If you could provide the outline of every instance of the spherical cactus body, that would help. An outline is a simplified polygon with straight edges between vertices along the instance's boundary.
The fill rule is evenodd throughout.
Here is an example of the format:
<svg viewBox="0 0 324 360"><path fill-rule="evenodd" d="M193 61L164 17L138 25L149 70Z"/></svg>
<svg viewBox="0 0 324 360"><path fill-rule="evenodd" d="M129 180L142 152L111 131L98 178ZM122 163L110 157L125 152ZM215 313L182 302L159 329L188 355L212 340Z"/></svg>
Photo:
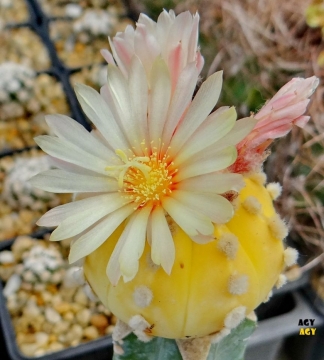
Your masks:
<svg viewBox="0 0 324 360"><path fill-rule="evenodd" d="M282 240L287 234L286 227L274 210L272 192L263 185L263 174L254 174L245 178L245 186L233 202L235 210L234 216L227 224L215 225L215 240L205 244L194 243L170 218L170 224L176 249L176 256L171 275L166 274L164 270L153 263L150 256L150 245L146 244L145 250L140 260L139 270L134 280L125 283L121 278L116 286L112 285L106 275L106 265L124 227L123 223L105 243L85 259L84 267L85 275L91 287L101 300L120 320L131 325L138 314L150 324L144 329L145 334L170 338L199 337L217 333L235 327L248 314L267 298L272 288L276 283L284 267L284 246Z"/></svg>

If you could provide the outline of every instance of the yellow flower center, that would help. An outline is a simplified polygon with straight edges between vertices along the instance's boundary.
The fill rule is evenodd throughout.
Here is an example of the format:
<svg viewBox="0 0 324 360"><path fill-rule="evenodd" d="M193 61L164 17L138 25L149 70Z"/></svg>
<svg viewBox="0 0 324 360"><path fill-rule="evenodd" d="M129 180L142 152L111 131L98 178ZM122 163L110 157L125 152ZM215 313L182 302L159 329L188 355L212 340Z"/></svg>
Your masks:
<svg viewBox="0 0 324 360"><path fill-rule="evenodd" d="M149 202L153 202L153 206L159 203L163 196L168 195L172 192L172 180L173 176L177 171L169 168L173 163L168 160L169 156L167 155L160 156L157 152L153 152L151 156L139 157L134 156L131 158L127 158L126 154L121 150L116 150L116 153L126 165L108 167L107 170L119 170L118 179L119 186L126 197L136 203L137 207L142 207Z"/></svg>

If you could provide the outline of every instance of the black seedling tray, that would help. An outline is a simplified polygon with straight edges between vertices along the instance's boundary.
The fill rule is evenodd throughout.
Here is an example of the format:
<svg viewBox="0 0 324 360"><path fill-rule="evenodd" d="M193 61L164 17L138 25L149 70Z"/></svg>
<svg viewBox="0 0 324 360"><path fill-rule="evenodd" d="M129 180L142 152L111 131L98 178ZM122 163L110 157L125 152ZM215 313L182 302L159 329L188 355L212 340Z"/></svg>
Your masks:
<svg viewBox="0 0 324 360"><path fill-rule="evenodd" d="M40 356L35 358L26 356L21 353L16 342L16 335L14 330L9 312L6 305L6 300L3 295L3 285L0 280L0 325L1 327L0 338L1 360L28 360L32 359L43 360L111 360L113 356L113 345L111 336L105 336L95 340L59 351ZM0 251L6 250L10 249L15 240L4 241L0 242ZM30 235L35 238L42 238L46 231L41 232Z"/></svg>
<svg viewBox="0 0 324 360"><path fill-rule="evenodd" d="M22 23L7 23L5 28L15 28L28 27L39 36L47 51L51 62L51 67L39 73L46 73L56 78L62 85L67 100L70 107L71 115L74 119L85 127L89 131L91 130L91 126L83 112L78 102L70 81L70 76L75 73L91 65L75 68L71 68L65 65L58 55L53 41L50 36L49 26L51 22L58 20L64 20L68 21L72 19L65 17L52 17L46 14L37 0L25 0L29 11L29 21ZM123 0L127 13L127 17L135 21L138 19L139 14L133 6L131 1Z"/></svg>
<svg viewBox="0 0 324 360"><path fill-rule="evenodd" d="M29 20L24 23L9 23L4 27L8 29L26 27L32 30L34 33L38 35L45 47L49 56L51 63L51 67L38 73L46 73L56 78L61 84L67 100L70 107L71 115L75 120L84 126L87 130L91 130L91 127L80 107L70 81L70 75L82 68L72 69L66 66L60 59L57 54L54 44L49 35L49 25L51 21L55 21L55 18L50 18L43 12L41 7L36 0L26 0L29 12Z"/></svg>
<svg viewBox="0 0 324 360"><path fill-rule="evenodd" d="M37 0L25 0L28 7L29 14L29 18L26 22L20 23L6 23L5 28L10 29L23 28L27 28L33 31L40 39L47 51L51 64L49 68L36 73L39 74L45 73L55 78L61 84L70 109L71 117L81 124L90 132L91 126L83 112L78 102L70 81L70 76L84 68L71 68L65 65L58 55L53 41L50 36L49 26L51 22L61 19L52 17L44 13L40 4ZM87 342L74 347L37 357L38 360L112 360L113 352L112 340L111 336L106 336L99 339ZM6 306L6 300L3 295L3 285L0 280L0 338L1 360L24 360L33 359L22 354L19 349L16 342L16 337L9 312ZM22 149L7 149L0 151L0 158L10 156L30 150L37 147L35 143L35 146L20 148ZM10 249L15 239L10 239L0 242L0 251ZM50 230L42 228L29 235L35 238L41 238ZM63 18L68 21L71 19Z"/></svg>

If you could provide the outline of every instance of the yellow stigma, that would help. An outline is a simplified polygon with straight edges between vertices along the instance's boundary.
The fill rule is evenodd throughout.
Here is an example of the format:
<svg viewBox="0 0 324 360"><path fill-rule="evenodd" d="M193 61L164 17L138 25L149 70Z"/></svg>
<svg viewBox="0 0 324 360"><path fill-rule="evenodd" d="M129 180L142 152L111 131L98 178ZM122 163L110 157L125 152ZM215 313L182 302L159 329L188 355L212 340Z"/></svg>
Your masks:
<svg viewBox="0 0 324 360"><path fill-rule="evenodd" d="M153 152L150 156L140 157L135 156L128 158L122 150L116 150L116 153L126 165L106 167L107 170L118 170L118 182L119 186L126 197L136 203L136 207L143 207L146 203L151 202L155 203L160 201L163 196L172 193L172 178L176 171L177 170L170 170L169 167L171 163L168 160L168 155L160 156L157 152Z"/></svg>

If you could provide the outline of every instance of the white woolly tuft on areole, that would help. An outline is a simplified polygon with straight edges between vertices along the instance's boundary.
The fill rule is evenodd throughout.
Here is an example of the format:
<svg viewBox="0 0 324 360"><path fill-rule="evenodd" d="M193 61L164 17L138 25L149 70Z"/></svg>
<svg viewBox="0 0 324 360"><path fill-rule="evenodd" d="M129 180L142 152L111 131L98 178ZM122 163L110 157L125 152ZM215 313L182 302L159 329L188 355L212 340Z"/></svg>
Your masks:
<svg viewBox="0 0 324 360"><path fill-rule="evenodd" d="M245 210L254 215L256 215L260 213L262 209L262 206L258 199L254 196L249 196L243 201L242 206L243 206Z"/></svg>
<svg viewBox="0 0 324 360"><path fill-rule="evenodd" d="M246 275L232 275L229 280L228 287L229 292L233 295L241 295L247 292L248 286L248 276Z"/></svg>
<svg viewBox="0 0 324 360"><path fill-rule="evenodd" d="M281 287L287 283L287 277L285 275L281 274L280 274L276 284L277 289L281 288Z"/></svg>
<svg viewBox="0 0 324 360"><path fill-rule="evenodd" d="M117 319L117 321L113 331L112 336L113 341L117 342L121 341L121 340L132 332L132 328L130 326L119 319Z"/></svg>
<svg viewBox="0 0 324 360"><path fill-rule="evenodd" d="M274 237L278 239L284 239L288 234L288 229L284 221L280 218L278 214L277 214L269 219L268 218L268 223L269 229L270 231L273 236Z"/></svg>
<svg viewBox="0 0 324 360"><path fill-rule="evenodd" d="M133 294L133 298L135 303L138 307L144 308L150 305L151 302L153 298L153 294L151 290L146 286L142 285L144 286L139 286L135 288L135 290Z"/></svg>
<svg viewBox="0 0 324 360"><path fill-rule="evenodd" d="M289 247L284 251L284 262L287 267L288 265L288 267L293 265L296 264L298 257L298 252L296 249Z"/></svg>
<svg viewBox="0 0 324 360"><path fill-rule="evenodd" d="M231 329L235 328L244 320L246 313L246 307L244 306L240 306L235 308L225 317L224 323L225 327Z"/></svg>
<svg viewBox="0 0 324 360"><path fill-rule="evenodd" d="M234 234L230 233L226 233L222 234L218 243L217 246L222 252L224 252L229 259L234 259L237 253L239 245L239 243L238 239Z"/></svg>
<svg viewBox="0 0 324 360"><path fill-rule="evenodd" d="M267 190L273 201L274 200L275 200L281 195L282 189L281 185L278 183L269 183L266 187Z"/></svg>
<svg viewBox="0 0 324 360"><path fill-rule="evenodd" d="M150 324L140 315L135 315L129 320L128 324L133 330L137 330L142 331L150 327Z"/></svg>
<svg viewBox="0 0 324 360"><path fill-rule="evenodd" d="M263 302L264 303L268 302L272 296L273 295L273 291L271 290L266 297Z"/></svg>
<svg viewBox="0 0 324 360"><path fill-rule="evenodd" d="M152 337L148 335L143 331L145 330L149 328L150 328L150 324L140 315L134 315L129 321L128 325L133 329L133 333L138 337L138 339L144 342L147 342L151 340L153 338Z"/></svg>

